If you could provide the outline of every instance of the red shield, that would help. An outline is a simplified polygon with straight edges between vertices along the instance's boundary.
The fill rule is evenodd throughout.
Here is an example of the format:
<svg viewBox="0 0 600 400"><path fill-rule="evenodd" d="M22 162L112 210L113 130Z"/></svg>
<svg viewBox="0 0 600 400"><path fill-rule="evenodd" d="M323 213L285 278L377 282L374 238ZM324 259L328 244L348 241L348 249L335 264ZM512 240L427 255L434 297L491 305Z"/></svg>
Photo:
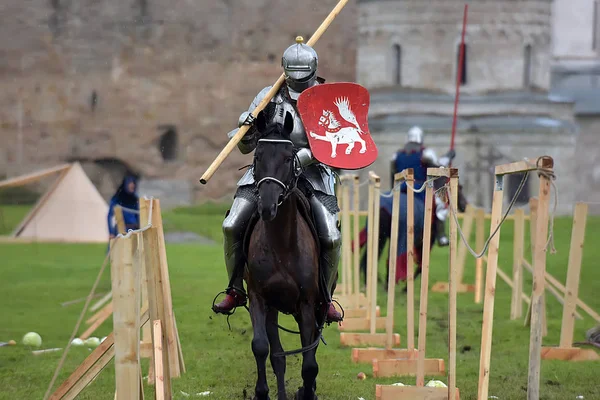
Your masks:
<svg viewBox="0 0 600 400"><path fill-rule="evenodd" d="M366 88L354 83L328 83L314 86L302 92L298 99L297 108L303 122L310 147L314 157L320 162L329 166L342 169L353 170L364 168L370 165L376 160L378 153L376 146L368 130L368 112L370 101L370 97Z"/></svg>

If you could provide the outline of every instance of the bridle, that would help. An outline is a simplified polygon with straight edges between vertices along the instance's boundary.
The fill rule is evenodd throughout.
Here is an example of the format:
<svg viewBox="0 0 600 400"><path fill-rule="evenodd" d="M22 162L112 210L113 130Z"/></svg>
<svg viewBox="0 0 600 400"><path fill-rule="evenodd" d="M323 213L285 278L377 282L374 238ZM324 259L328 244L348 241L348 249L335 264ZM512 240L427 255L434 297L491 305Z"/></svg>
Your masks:
<svg viewBox="0 0 600 400"><path fill-rule="evenodd" d="M290 180L287 184L278 179L274 177L265 177L256 182L256 188L259 189L260 185L265 182L271 181L277 184L283 188L283 193L280 197L280 201L278 203L279 207L289 196L293 190L296 186L298 178L301 174L302 170L296 151L294 151L294 162L292 174ZM287 139L259 139L258 144L264 142L286 144L294 145L292 141ZM253 174L257 173L256 172L256 160L254 160L253 165Z"/></svg>

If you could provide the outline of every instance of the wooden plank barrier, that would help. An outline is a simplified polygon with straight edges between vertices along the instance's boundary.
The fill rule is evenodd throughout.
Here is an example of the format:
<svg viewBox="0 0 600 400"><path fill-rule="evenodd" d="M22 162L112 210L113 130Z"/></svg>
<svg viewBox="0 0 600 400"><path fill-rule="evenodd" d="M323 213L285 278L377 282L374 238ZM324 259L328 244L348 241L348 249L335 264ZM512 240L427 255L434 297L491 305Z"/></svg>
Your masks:
<svg viewBox="0 0 600 400"><path fill-rule="evenodd" d="M576 308L579 300L578 295L578 291L581 267L588 207L586 203L577 203L575 207L569 257L566 287L562 287L565 298L563 310L562 323L560 339L560 343L558 347L542 347L541 354L542 359L550 359L568 361L583 361L600 360L600 357L596 351L592 349L585 349L573 347L573 341L575 324Z"/></svg>
<svg viewBox="0 0 600 400"><path fill-rule="evenodd" d="M340 341L342 346L381 346L385 345L387 334L376 332L385 328L387 319L378 317L377 294L378 272L379 215L380 197L380 177L370 170L369 175L369 206L368 229L367 256L367 280L366 284L367 290L367 318L345 319L340 328ZM370 333L349 332L345 332L349 329L360 330L368 330ZM396 345L400 344L400 336L395 334Z"/></svg>
<svg viewBox="0 0 600 400"><path fill-rule="evenodd" d="M443 360L425 360L428 288L429 280L430 245L433 199L434 192L433 182L429 182L426 187L422 266L418 351L417 360L384 360L378 363L377 376L390 376L412 374L416 367L416 386L376 385L376 399L381 400L397 399L402 400L427 399L444 400L460 398L459 390L456 386L456 341L457 311L456 306L458 277L456 264L457 258L457 227L455 218L450 218L449 297L449 313L448 336L449 340L448 377L448 388L435 388L425 387L425 375L445 375L445 370ZM452 204L457 204L458 196L458 170L454 168L427 168L428 180L433 177L448 177Z"/></svg>
<svg viewBox="0 0 600 400"><path fill-rule="evenodd" d="M367 295L360 290L360 267L359 234L361 213L359 209L360 194L359 189L360 184L358 174L347 174L340 177L341 184L337 189L342 227L342 235L341 280L333 297L341 304L350 306L344 309L344 320L340 330L369 329L368 308L369 303ZM377 329L383 329L385 325L385 319L377 319ZM348 185L352 183L353 188L352 209L350 198ZM350 230L351 226L354 234L354 241L350 240ZM376 316L380 317L380 307L376 305ZM352 225L350 221L350 210L352 215ZM370 185L370 191L374 183L372 181ZM355 249L352 253L352 242ZM347 282L348 278L352 282Z"/></svg>
<svg viewBox="0 0 600 400"><path fill-rule="evenodd" d="M494 306L500 237L500 225L502 217L504 180L505 175L532 171L537 170L537 166L546 171L552 172L553 166L553 160L549 157L540 157L531 162L522 161L509 164L500 165L495 168L496 183L493 196L490 235L496 233L490 240L488 251L488 266L487 270L484 303L478 391L478 400L488 400L491 353ZM534 265L534 290L531 297L532 315L531 322L528 391L528 399L539 398L539 372L542 335L542 296L544 292L544 275L546 259L545 247L548 227L548 210L550 191L550 179L544 174L540 174L539 202L537 220Z"/></svg>
<svg viewBox="0 0 600 400"><path fill-rule="evenodd" d="M102 315L91 320L94 325L113 315L113 331L55 391L50 397L51 400L74 399L91 383L111 360L115 358L115 399L144 400L144 394L140 358L150 357L149 384L154 384L157 399L172 400L171 379L185 373L185 364L172 307L170 284L159 199L140 199L141 220L147 220L148 224L145 228L111 240L111 273L113 300L101 309Z"/></svg>
<svg viewBox="0 0 600 400"><path fill-rule="evenodd" d="M380 372L377 361L392 359L408 359L415 360L417 355L414 345L414 278L413 263L414 255L412 249L414 238L414 193L410 189L407 194L407 228L406 226L408 253L407 261L408 269L407 285L408 290L407 297L407 331L408 345L406 349L393 348L399 344L400 334L394 334L394 306L396 282L396 268L400 210L400 193L399 186L404 180L413 185L414 179L412 169L408 169L394 175L394 180L391 231L389 251L389 264L387 310L385 321L385 329L386 339L384 348L352 348L352 361L356 363L373 363L373 374L376 378Z"/></svg>

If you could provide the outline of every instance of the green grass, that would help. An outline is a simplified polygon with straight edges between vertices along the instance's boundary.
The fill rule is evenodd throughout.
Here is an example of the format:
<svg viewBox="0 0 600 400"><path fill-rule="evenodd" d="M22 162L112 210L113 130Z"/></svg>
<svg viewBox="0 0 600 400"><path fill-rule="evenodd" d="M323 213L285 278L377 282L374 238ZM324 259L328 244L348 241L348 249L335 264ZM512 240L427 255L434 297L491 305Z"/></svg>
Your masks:
<svg viewBox="0 0 600 400"><path fill-rule="evenodd" d="M32 207L29 205L12 205L8 206L4 205L0 207L0 235L8 235L12 233L12 232L25 217Z"/></svg>
<svg viewBox="0 0 600 400"><path fill-rule="evenodd" d="M251 350L252 329L247 311L241 310L230 318L232 330L228 330L225 318L213 314L210 308L214 295L227 285L221 245L203 246L186 244L167 246L174 307L188 373L173 381L174 399L184 399L183 391L198 399L195 393L211 390L210 399L234 399L251 398L255 383L256 369ZM43 348L64 347L79 316L83 303L62 307L60 303L87 295L104 258L106 246L100 245L0 244L0 292L2 296L0 314L0 341L20 340L27 331L37 331L43 338ZM499 279L497 288L489 395L502 399L526 399L529 333L522 320L509 321L510 289ZM374 399L374 383L414 383L414 378L372 379L370 365L357 365L350 362L350 349L340 348L338 329L330 325L324 333L328 345L319 347L317 358L319 363L318 392L321 399L355 400L359 398ZM61 356L60 352L34 356L20 342L18 346L0 348L0 399L41 399ZM472 294L460 294L458 299L457 382L463 400L476 399L483 304L474 304ZM580 394L586 399L600 399L600 389L597 383L599 363L544 361L542 365L541 399L574 399ZM221 241L221 223L226 207L213 206L165 211L165 230L191 230ZM600 274L595 261L600 252L593 242L600 230L600 218L589 218L579 296L594 309L600 310L600 298L597 291ZM447 359L447 295L431 293L429 298L427 348L427 356ZM557 254L548 255L548 271L561 281L565 281L571 229L571 219L557 219L555 229ZM112 362L81 395L80 399L112 399L114 392L114 369ZM547 295L549 335L544 340L544 345L556 345L559 340L562 308L552 296ZM502 228L500 268L510 274L512 267L512 225L508 222ZM447 280L447 249L435 248L432 254L431 283ZM90 354L87 348L71 348L57 383L61 383ZM300 385L301 356L290 356L287 361L287 386L290 397ZM406 297L398 286L395 327L405 345ZM596 324L582 312L585 319L576 323L575 340L582 340L586 330ZM281 333L285 349L298 348L298 336ZM464 281L472 283L474 261L468 258ZM113 329L110 319L97 330L96 335L102 338ZM111 289L107 271L97 291L103 294ZM273 399L276 391L274 377L269 366L269 382ZM293 328L292 318L284 317L281 325ZM367 374L367 380L359 381L355 377L360 370ZM379 291L379 305L385 305L385 291ZM154 390L146 385L146 398L152 398ZM527 292L531 286L530 275L525 271ZM143 372L147 373L148 360L143 360ZM380 274L384 272L382 259Z"/></svg>

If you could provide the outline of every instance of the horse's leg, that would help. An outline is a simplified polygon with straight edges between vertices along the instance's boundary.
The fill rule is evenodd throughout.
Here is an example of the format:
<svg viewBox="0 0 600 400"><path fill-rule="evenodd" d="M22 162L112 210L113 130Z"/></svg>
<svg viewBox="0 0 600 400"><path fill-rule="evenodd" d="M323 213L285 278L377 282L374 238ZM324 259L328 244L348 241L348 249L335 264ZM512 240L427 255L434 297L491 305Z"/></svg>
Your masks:
<svg viewBox="0 0 600 400"><path fill-rule="evenodd" d="M316 379L318 372L318 365L316 359L316 348L303 353L302 375L303 381L303 385L298 391L296 395L296 400L317 400L315 392L316 386ZM315 310L314 306L308 303L305 303L300 306L300 315L298 321L302 346L305 347L311 345L316 339L316 325Z"/></svg>
<svg viewBox="0 0 600 400"><path fill-rule="evenodd" d="M348 144L347 148L345 152L345 154L350 154L352 150L353 149L355 144L354 141L350 141Z"/></svg>
<svg viewBox="0 0 600 400"><path fill-rule="evenodd" d="M331 137L330 140L332 150L331 157L334 158L335 158L337 154L336 155L336 150L338 142L337 138L333 137Z"/></svg>
<svg viewBox="0 0 600 400"><path fill-rule="evenodd" d="M278 311L271 307L267 312L266 323L267 321L266 330L270 347L270 360L272 367L277 379L278 395L278 400L286 400L285 376L286 366L286 357L275 357L274 354L284 351L280 341L278 326Z"/></svg>
<svg viewBox="0 0 600 400"><path fill-rule="evenodd" d="M266 307L263 299L250 293L250 303L249 310L251 317L253 328L252 350L255 357L257 368L257 380L255 390L255 400L269 400L268 394L269 390L266 375L266 360L269 353L269 342L266 329Z"/></svg>
<svg viewBox="0 0 600 400"><path fill-rule="evenodd" d="M361 145L361 150L358 152L362 153L365 153L366 151L366 144L365 140L364 140L359 137L355 140L358 141Z"/></svg>
<svg viewBox="0 0 600 400"><path fill-rule="evenodd" d="M378 247L378 260L380 260L382 254L388 241L390 241L391 246L391 217L385 209L381 207L380 212L379 240ZM389 263L386 263L386 273L385 286L384 288L387 292L389 273Z"/></svg>

